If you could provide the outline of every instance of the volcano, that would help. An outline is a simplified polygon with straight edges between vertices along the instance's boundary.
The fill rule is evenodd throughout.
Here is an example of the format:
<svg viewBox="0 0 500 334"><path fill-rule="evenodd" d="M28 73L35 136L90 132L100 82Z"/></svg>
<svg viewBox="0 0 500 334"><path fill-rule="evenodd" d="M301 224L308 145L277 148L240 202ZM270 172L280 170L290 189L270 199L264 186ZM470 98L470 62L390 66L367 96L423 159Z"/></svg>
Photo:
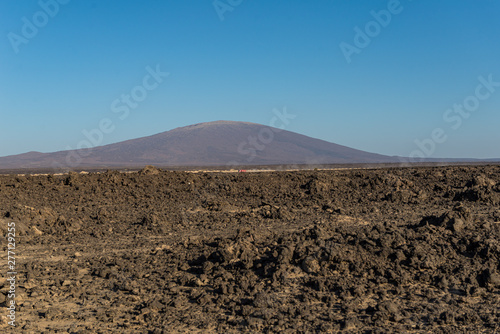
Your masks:
<svg viewBox="0 0 500 334"><path fill-rule="evenodd" d="M378 163L390 163L399 162L399 158L366 152L273 127L248 122L226 121L215 121L181 127L154 135L87 149L63 151L48 153L32 152L0 158L0 169L28 169L51 168L71 170L72 169L99 168L121 168L151 165L167 167L172 166L224 166L228 167L260 165L284 165L295 164L300 165Z"/></svg>

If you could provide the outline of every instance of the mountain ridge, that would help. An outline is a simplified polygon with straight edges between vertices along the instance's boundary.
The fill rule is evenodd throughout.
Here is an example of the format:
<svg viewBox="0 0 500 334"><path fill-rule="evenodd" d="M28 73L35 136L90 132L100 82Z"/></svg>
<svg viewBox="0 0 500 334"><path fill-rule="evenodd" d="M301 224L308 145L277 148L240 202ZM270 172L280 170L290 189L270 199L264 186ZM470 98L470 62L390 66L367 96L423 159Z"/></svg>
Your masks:
<svg viewBox="0 0 500 334"><path fill-rule="evenodd" d="M17 155L0 157L0 169L23 169L46 168L64 169L137 167L147 165L155 165L163 167L174 166L220 166L235 167L239 166L301 164L303 165L334 164L385 163L401 163L408 159L395 156L387 156L355 149L282 129L249 122L219 120L188 125L152 135L86 149L62 151L47 153L33 151Z"/></svg>

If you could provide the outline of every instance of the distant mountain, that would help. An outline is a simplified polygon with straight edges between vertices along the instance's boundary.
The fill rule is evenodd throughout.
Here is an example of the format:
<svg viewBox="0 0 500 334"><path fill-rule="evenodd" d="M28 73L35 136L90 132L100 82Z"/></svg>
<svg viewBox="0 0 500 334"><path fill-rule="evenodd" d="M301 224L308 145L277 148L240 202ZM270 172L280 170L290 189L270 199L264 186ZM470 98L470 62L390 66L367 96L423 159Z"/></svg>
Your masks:
<svg viewBox="0 0 500 334"><path fill-rule="evenodd" d="M253 123L229 121L215 121L182 127L154 135L103 146L87 149L47 153L33 152L0 158L0 169L26 169L49 168L66 169L102 168L137 167L149 164L159 166L226 166L292 164L340 164L363 163L389 163L400 162L400 158L381 155L358 150L288 131Z"/></svg>

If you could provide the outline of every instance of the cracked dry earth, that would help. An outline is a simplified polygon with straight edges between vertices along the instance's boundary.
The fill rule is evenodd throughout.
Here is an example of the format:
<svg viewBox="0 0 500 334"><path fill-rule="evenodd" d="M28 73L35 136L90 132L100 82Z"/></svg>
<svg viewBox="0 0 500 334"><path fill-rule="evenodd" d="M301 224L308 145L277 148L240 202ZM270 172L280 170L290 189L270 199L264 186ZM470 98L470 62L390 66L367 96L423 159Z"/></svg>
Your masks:
<svg viewBox="0 0 500 334"><path fill-rule="evenodd" d="M2 278L0 284L2 311L1 331L21 333L240 333L500 333L500 166L477 167L437 167L250 173L193 173L164 171L148 167L137 173L109 171L104 173L27 176L0 176L0 222L2 234L6 234L8 222L16 222L17 314L15 331L7 323L7 242L2 238Z"/></svg>

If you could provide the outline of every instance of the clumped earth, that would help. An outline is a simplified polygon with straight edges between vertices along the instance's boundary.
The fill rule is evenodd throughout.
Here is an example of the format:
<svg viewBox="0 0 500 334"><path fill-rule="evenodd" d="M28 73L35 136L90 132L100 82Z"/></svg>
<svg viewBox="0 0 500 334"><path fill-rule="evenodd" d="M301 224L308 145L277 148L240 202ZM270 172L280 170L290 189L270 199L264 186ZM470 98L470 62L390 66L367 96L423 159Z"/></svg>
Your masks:
<svg viewBox="0 0 500 334"><path fill-rule="evenodd" d="M22 333L324 333L376 333L399 332L422 333L494 333L500 330L500 166L476 167L448 167L246 173L194 173L163 171L149 166L138 173L107 172L103 173L26 176L0 176L0 229L5 236L8 221L17 222L17 332ZM9 283L0 278L0 302L5 305ZM6 241L2 239L2 271L6 273ZM0 330L9 330L5 307Z"/></svg>

